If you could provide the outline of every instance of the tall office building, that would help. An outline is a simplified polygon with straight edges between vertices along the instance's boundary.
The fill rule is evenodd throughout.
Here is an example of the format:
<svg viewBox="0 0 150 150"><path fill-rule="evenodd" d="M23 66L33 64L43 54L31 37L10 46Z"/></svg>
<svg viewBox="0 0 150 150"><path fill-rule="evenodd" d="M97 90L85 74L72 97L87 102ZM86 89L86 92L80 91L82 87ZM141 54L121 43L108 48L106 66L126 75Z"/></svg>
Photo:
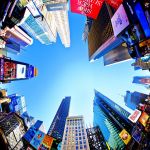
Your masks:
<svg viewBox="0 0 150 150"><path fill-rule="evenodd" d="M126 95L124 99L125 103L126 106L133 110L135 110L139 104L140 103L145 100L148 96L148 95L143 93L137 92L136 91L132 93L133 92L127 91L126 90Z"/></svg>
<svg viewBox="0 0 150 150"><path fill-rule="evenodd" d="M56 28L56 30L58 33L60 37L62 44L66 47L70 47L70 33L69 24L68 13L67 0L43 0L43 2L45 5L49 13L50 13L54 16Z"/></svg>
<svg viewBox="0 0 150 150"><path fill-rule="evenodd" d="M65 123L66 119L69 114L69 109L70 105L71 97L65 97L62 101L53 120L47 134L52 137L61 141L63 137L64 127L65 129Z"/></svg>
<svg viewBox="0 0 150 150"><path fill-rule="evenodd" d="M99 92L97 91L95 91L94 105L93 109L94 115L94 126L98 126L100 129L106 141L112 149L118 149L120 150L125 148L125 144L121 138L119 137L119 133L124 129L129 133L131 133L132 128L132 124L128 119L129 113L121 107Z"/></svg>
<svg viewBox="0 0 150 150"><path fill-rule="evenodd" d="M62 146L61 149L64 150L76 150L80 149L87 150L91 150L89 149L89 145L88 141L85 127L84 122L83 116L69 116L71 117L67 117L66 121L65 128L63 136Z"/></svg>
<svg viewBox="0 0 150 150"><path fill-rule="evenodd" d="M86 129L87 135L87 136L89 144L90 150L108 150L108 147L105 140L103 135L102 132L101 132L99 127L97 126L95 127L88 128Z"/></svg>

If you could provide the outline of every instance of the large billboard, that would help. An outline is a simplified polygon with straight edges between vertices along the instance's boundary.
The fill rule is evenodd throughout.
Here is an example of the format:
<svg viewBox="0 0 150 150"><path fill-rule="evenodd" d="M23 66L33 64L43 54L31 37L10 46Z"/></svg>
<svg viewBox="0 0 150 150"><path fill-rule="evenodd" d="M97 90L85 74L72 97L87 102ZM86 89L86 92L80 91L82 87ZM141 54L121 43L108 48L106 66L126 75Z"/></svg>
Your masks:
<svg viewBox="0 0 150 150"><path fill-rule="evenodd" d="M6 80L15 79L16 77L16 63L15 63L10 60L5 59L4 62L4 80Z"/></svg>
<svg viewBox="0 0 150 150"><path fill-rule="evenodd" d="M126 145L130 142L131 138L131 136L124 128L119 135L120 137Z"/></svg>
<svg viewBox="0 0 150 150"><path fill-rule="evenodd" d="M40 145L42 142L44 138L45 134L44 132L43 134L43 132L39 130L38 132L37 130L37 132L33 138L30 143L35 149L39 149Z"/></svg>
<svg viewBox="0 0 150 150"><path fill-rule="evenodd" d="M47 135L45 135L43 140L39 148L39 150L50 150L54 139L51 137Z"/></svg>
<svg viewBox="0 0 150 150"><path fill-rule="evenodd" d="M82 14L94 19L96 19L103 4L104 0L71 0L70 3L71 10L72 12Z"/></svg>
<svg viewBox="0 0 150 150"><path fill-rule="evenodd" d="M17 70L16 77L17 79L26 78L26 65L18 64L17 65Z"/></svg>
<svg viewBox="0 0 150 150"><path fill-rule="evenodd" d="M124 0L106 0L104 1L115 9L119 9L118 8L123 1Z"/></svg>
<svg viewBox="0 0 150 150"><path fill-rule="evenodd" d="M115 37L116 36L122 32L123 30L129 26L129 21L126 13L124 8L122 4L121 4L111 19L112 24L114 33Z"/></svg>
<svg viewBox="0 0 150 150"><path fill-rule="evenodd" d="M136 123L139 118L141 115L141 111L140 111L136 109L135 109L133 113L127 118L134 123Z"/></svg>
<svg viewBox="0 0 150 150"><path fill-rule="evenodd" d="M139 119L139 122L145 127L148 120L149 116L146 112L142 112L142 114Z"/></svg>

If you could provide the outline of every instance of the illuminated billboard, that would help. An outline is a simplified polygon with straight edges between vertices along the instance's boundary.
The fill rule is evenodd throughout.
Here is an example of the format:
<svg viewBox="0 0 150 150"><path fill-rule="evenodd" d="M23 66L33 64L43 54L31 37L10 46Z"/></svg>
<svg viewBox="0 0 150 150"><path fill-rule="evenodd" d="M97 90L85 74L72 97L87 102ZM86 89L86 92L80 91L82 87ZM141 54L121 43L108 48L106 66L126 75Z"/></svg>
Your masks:
<svg viewBox="0 0 150 150"><path fill-rule="evenodd" d="M136 109L135 109L133 113L127 118L134 123L136 123L139 118L141 114L141 111L140 111Z"/></svg>
<svg viewBox="0 0 150 150"><path fill-rule="evenodd" d="M26 65L18 64L17 65L17 69L16 78L18 79L22 78L26 78Z"/></svg>
<svg viewBox="0 0 150 150"><path fill-rule="evenodd" d="M118 8L123 1L124 0L105 0L106 3L111 6L115 9L119 9Z"/></svg>
<svg viewBox="0 0 150 150"><path fill-rule="evenodd" d="M45 135L42 143L40 146L39 150L50 150L54 139L51 137L47 135Z"/></svg>
<svg viewBox="0 0 150 150"><path fill-rule="evenodd" d="M126 145L130 142L131 138L131 136L124 128L119 135L120 137Z"/></svg>
<svg viewBox="0 0 150 150"><path fill-rule="evenodd" d="M30 143L35 149L38 149L44 138L45 134L41 131L40 130L38 131L37 132L33 138Z"/></svg>
<svg viewBox="0 0 150 150"><path fill-rule="evenodd" d="M3 65L4 69L4 80L6 80L15 79L16 77L16 63L15 63L10 60L5 59L4 62L4 67Z"/></svg>
<svg viewBox="0 0 150 150"><path fill-rule="evenodd" d="M146 112L142 112L142 114L139 119L139 122L145 127L148 120L149 116Z"/></svg>
<svg viewBox="0 0 150 150"><path fill-rule="evenodd" d="M70 2L71 12L82 14L91 18L96 19L103 4L104 0L91 0L93 1L87 0L71 0Z"/></svg>
<svg viewBox="0 0 150 150"><path fill-rule="evenodd" d="M115 13L111 19L111 22L113 27L114 35L116 36L120 34L123 30L129 26L129 21L126 13L124 8L122 4L120 6Z"/></svg>

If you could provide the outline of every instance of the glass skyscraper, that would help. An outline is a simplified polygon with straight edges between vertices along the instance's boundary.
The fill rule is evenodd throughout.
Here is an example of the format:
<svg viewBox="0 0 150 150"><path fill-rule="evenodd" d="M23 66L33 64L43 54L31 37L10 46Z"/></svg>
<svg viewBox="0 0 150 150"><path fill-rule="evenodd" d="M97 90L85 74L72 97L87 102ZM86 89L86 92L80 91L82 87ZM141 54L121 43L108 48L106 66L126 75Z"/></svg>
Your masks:
<svg viewBox="0 0 150 150"><path fill-rule="evenodd" d="M94 126L98 126L100 129L103 135L105 140L109 145L111 149L120 149L118 150L124 149L125 145L124 143L119 136L119 133L124 129L130 133L131 133L132 125L132 123L128 120L129 112L128 112L124 109L118 105L102 94L100 92L96 91L95 92L94 105L93 109L94 115Z"/></svg>
<svg viewBox="0 0 150 150"><path fill-rule="evenodd" d="M69 109L70 105L71 97L65 97L62 101L58 109L56 114L50 127L47 134L56 139L61 141L63 137L63 134L65 126L66 119L69 114Z"/></svg>

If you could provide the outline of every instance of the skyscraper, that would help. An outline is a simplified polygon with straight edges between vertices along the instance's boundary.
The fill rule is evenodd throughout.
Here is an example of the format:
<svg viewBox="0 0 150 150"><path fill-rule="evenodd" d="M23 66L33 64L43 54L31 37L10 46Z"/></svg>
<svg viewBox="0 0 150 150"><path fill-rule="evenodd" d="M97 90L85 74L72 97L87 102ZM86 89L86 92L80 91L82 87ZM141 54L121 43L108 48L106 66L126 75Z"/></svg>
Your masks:
<svg viewBox="0 0 150 150"><path fill-rule="evenodd" d="M121 107L99 92L97 91L95 91L94 105L93 109L94 113L94 126L98 126L100 129L106 141L112 149L124 149L125 145L125 144L119 136L119 133L124 129L130 133L131 133L132 128L132 124L128 119L129 113Z"/></svg>
<svg viewBox="0 0 150 150"><path fill-rule="evenodd" d="M63 134L65 126L66 119L69 114L69 110L71 97L65 97L62 101L53 120L53 122L52 122L47 134L56 139L61 140L62 140L63 136Z"/></svg>
<svg viewBox="0 0 150 150"><path fill-rule="evenodd" d="M62 44L66 47L70 47L70 33L69 24L68 13L67 0L43 0L43 2L47 8L48 12L52 14L53 15L55 20L56 30L58 33L60 37Z"/></svg>
<svg viewBox="0 0 150 150"><path fill-rule="evenodd" d="M132 93L133 92L127 91L126 90L126 95L124 99L126 106L133 110L135 110L140 102L144 101L144 100L149 96L143 93L137 92L136 91Z"/></svg>
<svg viewBox="0 0 150 150"><path fill-rule="evenodd" d="M84 123L83 116L71 116L67 117L65 126L65 130L63 136L62 146L61 149L64 150L76 150L80 149L87 150L91 150L89 149L89 145L88 141L85 127Z"/></svg>

